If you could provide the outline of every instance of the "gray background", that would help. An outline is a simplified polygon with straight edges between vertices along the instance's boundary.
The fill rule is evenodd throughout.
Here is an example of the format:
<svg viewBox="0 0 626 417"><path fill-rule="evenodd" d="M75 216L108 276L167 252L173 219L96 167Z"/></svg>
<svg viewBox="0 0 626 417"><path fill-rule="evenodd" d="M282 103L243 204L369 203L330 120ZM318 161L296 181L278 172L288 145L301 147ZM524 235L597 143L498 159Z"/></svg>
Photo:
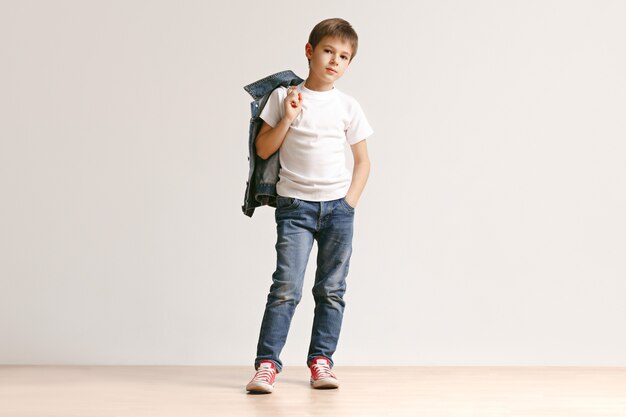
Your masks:
<svg viewBox="0 0 626 417"><path fill-rule="evenodd" d="M291 69L304 78L308 75L304 46L315 23L332 16L349 20L360 36L359 52L337 87L358 99L376 133L368 140L372 166L370 179L357 208L354 244L342 338L334 358L341 365L626 365L625 302L626 278L626 59L624 50L626 3L619 1L547 1L315 2L301 7L290 1L220 3L193 1L3 1L0 5L0 336L0 364L252 364L262 315L275 264L274 210L263 206L251 220L240 212L248 173L247 148L250 97L241 87L277 71ZM312 288L316 250L314 246L307 272L303 301L297 309L282 357L286 365L305 365L313 313Z"/></svg>

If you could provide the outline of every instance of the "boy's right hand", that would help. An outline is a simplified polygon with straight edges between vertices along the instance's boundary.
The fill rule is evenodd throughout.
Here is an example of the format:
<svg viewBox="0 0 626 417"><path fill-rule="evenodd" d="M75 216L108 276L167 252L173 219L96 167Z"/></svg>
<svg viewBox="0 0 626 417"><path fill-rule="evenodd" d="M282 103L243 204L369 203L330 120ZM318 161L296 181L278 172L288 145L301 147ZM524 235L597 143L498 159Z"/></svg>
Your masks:
<svg viewBox="0 0 626 417"><path fill-rule="evenodd" d="M285 116L291 123L298 115L302 109L302 94L297 91L297 86L291 86L288 90L284 102L285 112Z"/></svg>

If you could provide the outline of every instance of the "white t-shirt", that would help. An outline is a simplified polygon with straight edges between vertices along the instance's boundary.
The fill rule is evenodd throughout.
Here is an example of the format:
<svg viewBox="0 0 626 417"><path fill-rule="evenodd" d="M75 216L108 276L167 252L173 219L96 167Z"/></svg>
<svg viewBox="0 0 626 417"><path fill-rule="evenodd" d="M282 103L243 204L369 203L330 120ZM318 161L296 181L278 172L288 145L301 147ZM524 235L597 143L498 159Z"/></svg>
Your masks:
<svg viewBox="0 0 626 417"><path fill-rule="evenodd" d="M340 91L336 87L327 91L314 91L304 87L304 81L296 87L302 95L302 110L292 123L279 150L279 159L281 166L276 187L278 195L312 201L327 201L345 197L350 186L353 174L347 169L345 157L346 142L351 145L369 137L373 132L359 103L352 97ZM259 117L274 128L284 115L284 102L288 88L279 86L271 94Z"/></svg>

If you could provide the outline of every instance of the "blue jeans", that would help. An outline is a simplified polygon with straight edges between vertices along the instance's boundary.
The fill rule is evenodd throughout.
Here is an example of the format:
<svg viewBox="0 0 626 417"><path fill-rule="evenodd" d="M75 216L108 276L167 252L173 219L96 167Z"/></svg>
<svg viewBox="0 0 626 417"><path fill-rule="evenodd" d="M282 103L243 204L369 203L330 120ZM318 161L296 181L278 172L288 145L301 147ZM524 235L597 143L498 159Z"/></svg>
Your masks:
<svg viewBox="0 0 626 417"><path fill-rule="evenodd" d="M268 295L257 347L257 353L254 369L258 369L260 360L272 360L278 373L282 370L282 363L279 357L286 340L293 315L301 299L305 272L314 239L318 246L317 266L314 285L312 290L315 302L314 318L310 344L307 359L307 367L316 356L325 356L333 367L332 356L336 349L341 327L345 303L343 299L346 288L346 281L352 249L353 226L355 210L343 198L320 202L303 200L291 197L277 196L275 216L277 229L277 242L275 246L277 254L276 269L272 276L273 281Z"/></svg>

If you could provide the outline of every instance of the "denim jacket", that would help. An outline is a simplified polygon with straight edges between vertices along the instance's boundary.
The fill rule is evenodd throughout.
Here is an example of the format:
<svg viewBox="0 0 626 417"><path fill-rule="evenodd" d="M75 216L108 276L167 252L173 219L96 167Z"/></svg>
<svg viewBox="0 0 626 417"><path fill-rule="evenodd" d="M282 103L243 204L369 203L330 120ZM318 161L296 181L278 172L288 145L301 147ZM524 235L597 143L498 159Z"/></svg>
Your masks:
<svg viewBox="0 0 626 417"><path fill-rule="evenodd" d="M303 80L290 70L286 70L268 76L243 87L254 99L251 103L251 115L249 129L249 139L248 143L249 151L249 172L242 210L245 215L252 217L255 208L264 205L276 207L276 185L279 179L280 164L279 159L279 150L265 160L256 155L255 140L264 121L259 117L273 90L280 86L286 87L300 84Z"/></svg>

